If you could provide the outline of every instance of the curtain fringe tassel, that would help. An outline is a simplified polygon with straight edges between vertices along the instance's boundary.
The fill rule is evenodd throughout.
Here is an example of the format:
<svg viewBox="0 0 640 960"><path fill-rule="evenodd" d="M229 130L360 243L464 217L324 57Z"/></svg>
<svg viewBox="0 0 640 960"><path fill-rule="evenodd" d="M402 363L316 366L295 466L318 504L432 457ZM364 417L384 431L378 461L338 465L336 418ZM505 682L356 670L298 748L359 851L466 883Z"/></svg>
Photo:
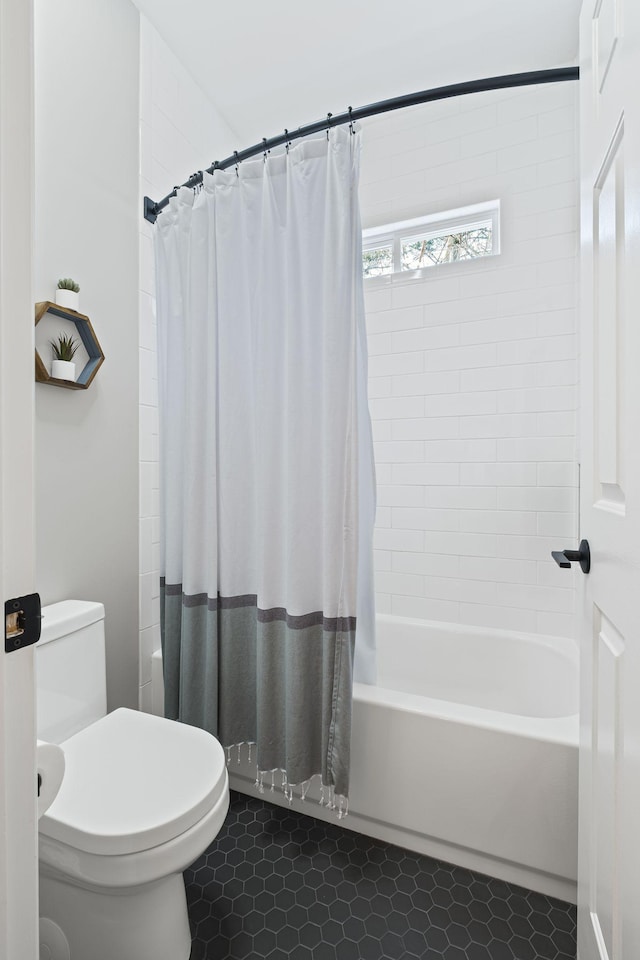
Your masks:
<svg viewBox="0 0 640 960"><path fill-rule="evenodd" d="M265 794L265 786L268 786L269 792L275 792L276 778L277 773L281 775L280 789L290 806L294 798L304 803L312 783L320 777L320 795L317 801L319 805L336 812L337 819L341 820L348 816L349 805L347 796L340 794L336 794L334 786L322 783L321 774L316 774L304 781L295 784L289 782L286 770L282 768L277 768L261 770L256 767L256 777L254 786L260 794ZM246 763L252 764L253 749L257 744L253 741L244 741L225 747L227 767L232 765L231 752L235 750L234 757L236 765L242 762L242 748L247 747ZM270 783L265 784L265 779L270 776ZM300 791L295 795L294 790Z"/></svg>

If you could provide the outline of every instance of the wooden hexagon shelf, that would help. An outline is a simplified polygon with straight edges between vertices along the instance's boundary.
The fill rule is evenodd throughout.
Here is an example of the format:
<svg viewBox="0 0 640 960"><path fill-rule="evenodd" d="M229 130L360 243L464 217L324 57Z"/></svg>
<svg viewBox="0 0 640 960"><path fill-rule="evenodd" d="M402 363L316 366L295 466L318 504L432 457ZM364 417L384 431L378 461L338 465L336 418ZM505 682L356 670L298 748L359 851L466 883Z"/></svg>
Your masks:
<svg viewBox="0 0 640 960"><path fill-rule="evenodd" d="M52 315L75 326L86 355L85 365L75 381L58 379L51 376L36 346L35 357L35 371L36 381L69 389L88 389L104 359L104 354L91 324L89 317L73 310L59 305L50 301L36 302L35 313L35 326L47 315Z"/></svg>

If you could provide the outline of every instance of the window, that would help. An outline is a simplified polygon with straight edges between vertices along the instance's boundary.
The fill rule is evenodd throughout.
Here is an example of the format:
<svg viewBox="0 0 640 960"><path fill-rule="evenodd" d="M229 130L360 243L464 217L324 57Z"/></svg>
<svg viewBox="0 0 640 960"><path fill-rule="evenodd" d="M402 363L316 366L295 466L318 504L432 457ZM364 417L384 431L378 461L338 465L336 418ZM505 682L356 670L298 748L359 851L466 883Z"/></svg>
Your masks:
<svg viewBox="0 0 640 960"><path fill-rule="evenodd" d="M369 248L363 248L363 273L364 277L373 277L393 273L394 268L393 263L393 244L389 243Z"/></svg>
<svg viewBox="0 0 640 960"><path fill-rule="evenodd" d="M412 272L443 264L470 260L499 253L499 200L369 229L363 231L363 276L367 278Z"/></svg>

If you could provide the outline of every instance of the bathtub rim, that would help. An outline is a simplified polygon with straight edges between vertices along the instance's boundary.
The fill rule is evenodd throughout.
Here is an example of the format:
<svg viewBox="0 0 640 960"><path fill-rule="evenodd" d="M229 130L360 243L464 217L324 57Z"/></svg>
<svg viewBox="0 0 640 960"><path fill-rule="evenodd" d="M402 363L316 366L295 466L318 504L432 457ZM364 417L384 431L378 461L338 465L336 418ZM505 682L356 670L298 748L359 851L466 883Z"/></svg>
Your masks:
<svg viewBox="0 0 640 960"><path fill-rule="evenodd" d="M579 736L579 711L554 717L541 717L496 710L423 695L410 693L390 687L353 682L353 696L366 702L404 710L416 714L423 714L458 723L471 723L486 729L498 730L549 742L578 746ZM551 651L574 667L578 683L580 661L578 641L573 638L488 627L483 627L377 613L376 624L380 622L389 628L405 626L421 630L428 629L449 635L463 634L480 639L490 637L509 642L523 642L542 649Z"/></svg>
<svg viewBox="0 0 640 960"><path fill-rule="evenodd" d="M452 634L463 633L479 637L494 636L498 639L510 641L524 641L532 645L552 650L579 668L579 645L576 639L564 636L534 633L494 627L470 625L462 623L407 617L385 613L376 613L375 621L376 625L380 622L387 624L396 624L426 628L432 628L443 633Z"/></svg>
<svg viewBox="0 0 640 960"><path fill-rule="evenodd" d="M461 724L477 725L481 728L578 748L579 744L579 712L559 717L536 717L499 711L395 690L392 688L353 682L353 697L366 703L403 710L418 715L426 714L435 718ZM571 661L579 673L579 646L577 641L571 638L452 623L378 613L375 618L391 625L398 623L423 628L427 626L452 635L463 631L479 637L497 634L501 639L522 640L558 652ZM152 712L164 715L164 704L162 673L162 649L156 649L152 655Z"/></svg>
<svg viewBox="0 0 640 960"><path fill-rule="evenodd" d="M353 699L369 704L392 709L412 714L514 735L544 742L553 743L577 748L579 744L579 713L553 718L540 718L500 712L439 699L401 692L387 688L359 683L353 683Z"/></svg>

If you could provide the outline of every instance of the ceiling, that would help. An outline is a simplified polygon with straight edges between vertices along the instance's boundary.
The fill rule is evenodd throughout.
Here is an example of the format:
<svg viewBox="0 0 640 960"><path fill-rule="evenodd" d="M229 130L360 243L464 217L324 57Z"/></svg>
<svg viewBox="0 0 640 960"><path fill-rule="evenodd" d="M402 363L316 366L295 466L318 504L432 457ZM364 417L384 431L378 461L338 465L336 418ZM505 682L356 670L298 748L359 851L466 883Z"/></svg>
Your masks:
<svg viewBox="0 0 640 960"><path fill-rule="evenodd" d="M439 85L497 75L575 64L577 55L580 0L401 0L321 0L249 0L221 3L214 0L134 0L213 101L239 139L239 149L286 128L292 129L332 112Z"/></svg>

